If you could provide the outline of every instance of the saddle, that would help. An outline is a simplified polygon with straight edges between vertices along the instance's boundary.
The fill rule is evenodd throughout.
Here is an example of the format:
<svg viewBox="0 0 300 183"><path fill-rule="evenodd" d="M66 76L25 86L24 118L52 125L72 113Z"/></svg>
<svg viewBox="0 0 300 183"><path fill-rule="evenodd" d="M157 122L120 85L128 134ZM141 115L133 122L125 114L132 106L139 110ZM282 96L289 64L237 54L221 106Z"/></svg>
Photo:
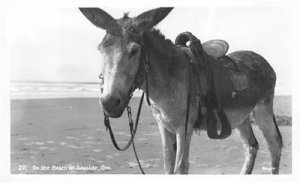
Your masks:
<svg viewBox="0 0 300 183"><path fill-rule="evenodd" d="M226 138L231 135L231 127L227 117L223 109L227 102L232 96L232 92L235 90L234 85L227 70L218 60L222 58L231 59L225 56L228 50L228 45L225 41L221 40L212 40L201 44L200 40L193 35L189 32L185 32L178 35L176 39L175 44L183 47L185 51L191 60L191 63L195 65L194 72L196 73L199 91L202 91L200 95L201 95L199 102L199 111L198 124L205 120L207 124L207 133L209 138L216 139L222 139ZM220 133L218 133L219 125L221 125ZM189 46L185 46L188 41L190 42ZM200 78L204 76L206 79ZM202 82L206 80L206 84Z"/></svg>
<svg viewBox="0 0 300 183"><path fill-rule="evenodd" d="M202 47L206 53L216 59L218 59L224 56L227 52L229 48L229 46L227 42L223 40L216 39L214 40L210 40L206 42L202 43Z"/></svg>

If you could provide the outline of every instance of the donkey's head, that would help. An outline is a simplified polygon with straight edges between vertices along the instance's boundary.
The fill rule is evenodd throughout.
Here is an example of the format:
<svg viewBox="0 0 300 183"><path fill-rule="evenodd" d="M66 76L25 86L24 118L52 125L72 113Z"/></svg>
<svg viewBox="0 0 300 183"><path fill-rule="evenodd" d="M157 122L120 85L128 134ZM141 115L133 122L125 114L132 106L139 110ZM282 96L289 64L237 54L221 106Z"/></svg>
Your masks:
<svg viewBox="0 0 300 183"><path fill-rule="evenodd" d="M130 93L133 85L135 83L142 57L142 33L146 30L150 30L164 18L166 17L173 8L159 8L145 12L134 18L130 18L126 13L122 19L115 19L103 10L98 8L79 8L81 12L85 15L88 20L101 29L105 29L107 33L98 47L103 56L102 65L102 71L101 73L105 81L103 87L103 92L100 98L100 100L105 111L110 117L120 117L122 114L128 102Z"/></svg>

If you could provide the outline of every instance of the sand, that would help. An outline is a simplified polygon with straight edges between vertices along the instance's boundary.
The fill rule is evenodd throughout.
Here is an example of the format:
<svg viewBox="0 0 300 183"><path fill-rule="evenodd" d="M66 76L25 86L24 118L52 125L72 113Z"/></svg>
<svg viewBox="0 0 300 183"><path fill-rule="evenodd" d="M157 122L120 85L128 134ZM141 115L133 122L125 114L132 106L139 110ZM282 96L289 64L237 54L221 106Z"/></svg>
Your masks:
<svg viewBox="0 0 300 183"><path fill-rule="evenodd" d="M140 174L132 149L122 152L115 150L111 142L109 135L103 124L103 117L101 109L98 105L98 98L69 98L67 99L46 99L24 100L11 100L11 173L16 174L84 174L88 173L99 174ZM200 135L195 134L191 143L190 156L190 174L238 174L242 166L244 157L242 144L237 133L234 131L232 136L224 140L212 140L207 138L206 132L202 132ZM160 137L156 123L152 117L149 110L145 104L142 111L140 124L135 140L137 150L146 174L163 174L163 161ZM280 130L283 136L284 144L280 169L281 174L292 174L292 126L280 126ZM258 153L256 162L253 173L256 174L268 174L270 165L270 156L264 138L256 126L254 126L254 130L260 145L260 149ZM112 120L112 125L116 135L117 140L122 146L129 139L127 116L125 115L120 119L116 119ZM137 106L138 99L133 97L132 106Z"/></svg>

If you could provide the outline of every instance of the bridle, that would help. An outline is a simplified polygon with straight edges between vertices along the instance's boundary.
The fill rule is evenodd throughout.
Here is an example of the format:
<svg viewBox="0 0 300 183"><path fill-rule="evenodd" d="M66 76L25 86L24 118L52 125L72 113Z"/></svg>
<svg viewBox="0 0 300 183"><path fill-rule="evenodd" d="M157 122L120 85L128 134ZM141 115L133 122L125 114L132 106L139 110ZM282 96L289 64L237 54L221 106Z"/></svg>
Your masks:
<svg viewBox="0 0 300 183"><path fill-rule="evenodd" d="M124 151L128 149L132 143L135 156L139 167L142 174L145 174L140 163L135 147L134 140L135 135L137 131L140 115L141 110L145 93L146 93L146 100L148 105L151 105L149 97L149 87L148 76L150 67L149 66L149 60L145 50L144 37L145 35L143 31L139 37L143 39L139 41L141 48L141 53L138 70L133 83L130 88L128 92L128 98L125 105L127 110L130 130L130 138L125 146L121 148L117 143L112 130L110 123L109 117L104 111L104 124L107 130L109 130L110 136L113 144L116 149L120 151ZM145 80L145 92L142 93L141 98L139 104L138 111L136 116L135 123L134 123L132 118L131 107L128 105L132 96L134 91L141 86L141 81ZM186 105L187 110L186 110L185 133L185 138L186 138L188 123L190 110L191 90L191 84L190 73L193 67L189 61L188 63L187 82L188 93ZM103 91L103 88L100 89Z"/></svg>
<svg viewBox="0 0 300 183"><path fill-rule="evenodd" d="M134 142L134 138L137 131L137 129L140 117L140 114L144 98L146 92L146 96L147 104L150 105L149 92L148 76L149 72L149 62L145 49L145 45L141 43L141 52L139 64L137 73L136 74L135 78L128 92L128 97L125 105L127 111L130 130L130 138L127 143L124 147L120 147L117 143L112 129L110 123L109 116L103 110L104 116L104 124L106 128L109 132L112 142L115 148L120 151L124 151L128 149L132 143L135 156L139 167L142 174L145 174L140 163L136 150ZM129 103L132 97L135 90L141 86L141 77L143 77L146 87L146 91L142 93L139 104L138 111L136 116L135 123L133 122L131 108L129 105ZM100 76L102 80L102 85L104 79L103 76ZM101 85L101 91L103 91L103 89Z"/></svg>

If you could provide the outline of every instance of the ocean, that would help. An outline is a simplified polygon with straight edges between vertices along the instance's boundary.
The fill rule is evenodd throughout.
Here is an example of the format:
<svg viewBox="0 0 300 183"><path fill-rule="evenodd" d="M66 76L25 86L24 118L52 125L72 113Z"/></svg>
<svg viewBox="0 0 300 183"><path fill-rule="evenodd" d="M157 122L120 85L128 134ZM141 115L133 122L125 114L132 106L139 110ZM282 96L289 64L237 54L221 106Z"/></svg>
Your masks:
<svg viewBox="0 0 300 183"><path fill-rule="evenodd" d="M100 96L100 87L99 83L88 83L56 82L10 82L10 99L31 99L54 98L96 98ZM134 94L134 96L140 96L141 91L137 90Z"/></svg>

